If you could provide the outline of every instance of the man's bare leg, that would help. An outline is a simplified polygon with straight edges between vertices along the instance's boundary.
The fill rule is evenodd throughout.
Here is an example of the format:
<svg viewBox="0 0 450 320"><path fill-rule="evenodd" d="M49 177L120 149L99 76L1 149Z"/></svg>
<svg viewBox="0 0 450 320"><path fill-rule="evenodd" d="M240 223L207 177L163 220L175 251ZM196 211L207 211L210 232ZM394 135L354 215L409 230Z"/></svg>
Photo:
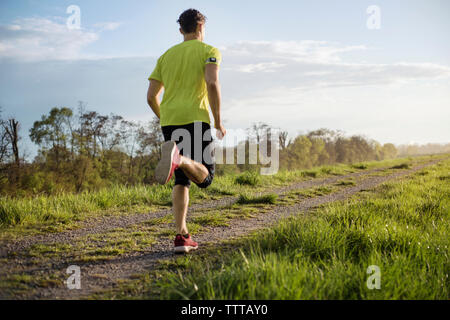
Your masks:
<svg viewBox="0 0 450 320"><path fill-rule="evenodd" d="M203 183L208 175L209 175L209 171L207 169L204 165L184 156L181 156L180 165L179 163L179 168L182 169L186 176L192 181L198 184Z"/></svg>
<svg viewBox="0 0 450 320"><path fill-rule="evenodd" d="M181 185L175 185L173 189L172 195L173 211L175 219L177 234L185 235L189 233L186 225L186 219L188 207L189 199L189 188L185 186ZM202 164L192 160L189 158L182 156L179 167L192 182L201 183L205 180L209 173L206 167Z"/></svg>
<svg viewBox="0 0 450 320"><path fill-rule="evenodd" d="M172 196L173 210L175 221L177 234L181 234L184 235L188 234L188 230L186 224L186 218L189 200L189 188L183 185L175 185L173 189Z"/></svg>

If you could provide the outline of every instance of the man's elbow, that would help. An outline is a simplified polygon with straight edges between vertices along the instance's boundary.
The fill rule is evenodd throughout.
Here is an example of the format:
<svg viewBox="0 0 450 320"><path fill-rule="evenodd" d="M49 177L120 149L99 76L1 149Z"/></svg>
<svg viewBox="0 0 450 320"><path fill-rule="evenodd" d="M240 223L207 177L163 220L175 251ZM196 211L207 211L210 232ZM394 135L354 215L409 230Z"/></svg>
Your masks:
<svg viewBox="0 0 450 320"><path fill-rule="evenodd" d="M152 91L150 87L149 90L147 92L147 101L149 105L154 105L157 100L158 102L159 92L154 91L153 89Z"/></svg>
<svg viewBox="0 0 450 320"><path fill-rule="evenodd" d="M209 80L210 79L206 80L206 84L208 89L216 89L220 87L220 84L218 79L211 79Z"/></svg>
<svg viewBox="0 0 450 320"><path fill-rule="evenodd" d="M147 96L147 103L151 106L153 106L154 105L157 98L156 96L149 94Z"/></svg>

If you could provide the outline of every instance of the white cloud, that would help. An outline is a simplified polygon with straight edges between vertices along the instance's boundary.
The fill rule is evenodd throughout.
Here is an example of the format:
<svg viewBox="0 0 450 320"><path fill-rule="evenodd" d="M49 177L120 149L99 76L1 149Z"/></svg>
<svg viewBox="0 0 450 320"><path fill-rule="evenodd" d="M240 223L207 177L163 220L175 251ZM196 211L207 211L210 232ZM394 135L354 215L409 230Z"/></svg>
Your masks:
<svg viewBox="0 0 450 320"><path fill-rule="evenodd" d="M353 46L339 46L338 44L325 41L301 40L303 41L240 41L233 45L220 48L226 51L228 55L245 59L254 58L256 57L261 58L271 59L271 58L292 60L297 61L303 61L319 63L326 63L337 62L341 60L340 53L364 50L368 50L364 45Z"/></svg>
<svg viewBox="0 0 450 320"><path fill-rule="evenodd" d="M101 32L113 30L117 29L121 24L117 22L105 22L94 25L94 30L78 29L68 29L63 19L31 18L25 18L14 21L14 23L9 25L0 25L0 58L10 58L18 60L27 61L62 60L73 60L83 58L95 58L93 55L89 56L83 53L83 49L98 40Z"/></svg>
<svg viewBox="0 0 450 320"><path fill-rule="evenodd" d="M9 30L15 31L20 30L22 29L20 25L9 25L5 27Z"/></svg>
<svg viewBox="0 0 450 320"><path fill-rule="evenodd" d="M266 62L268 63L249 64L241 65L237 67L237 71L248 73L257 72L261 72L265 73L272 72L276 72L278 68L283 67L286 65L284 64L273 62Z"/></svg>
<svg viewBox="0 0 450 320"><path fill-rule="evenodd" d="M80 58L82 48L98 40L98 34L80 29L69 30L66 25L57 23L48 19L38 18L26 18L15 21L13 25L5 26L0 26L0 58L10 58L28 61L54 60L70 60Z"/></svg>
<svg viewBox="0 0 450 320"><path fill-rule="evenodd" d="M115 30L121 26L123 24L119 22L104 22L95 24L93 26L101 31L111 31Z"/></svg>
<svg viewBox="0 0 450 320"><path fill-rule="evenodd" d="M443 125L437 123L443 118L448 117L447 105L450 98L449 94L430 95L430 86L445 92L444 88L449 88L450 67L443 65L428 63L416 63L402 62L386 64L361 62L365 55L357 55L362 50L370 50L363 46L348 46L321 41L254 42L248 41L221 48L223 59L221 78L223 86L224 108L224 118L229 120L229 125L240 127L248 127L252 122L263 121L290 131L293 135L300 130L328 127L354 133L368 133L384 141L389 141L390 136L402 134L411 135L422 125L421 121L433 123L433 130L441 130ZM398 128L399 125L412 127L403 131ZM424 115L424 110L434 111ZM351 60L346 54L351 53Z"/></svg>
<svg viewBox="0 0 450 320"><path fill-rule="evenodd" d="M382 64L355 62L346 61L344 53L366 50L365 46L344 46L322 41L292 41L260 42L248 41L221 48L224 59L222 76L224 85L232 92L235 98L248 98L282 94L284 96L292 90L307 90L340 87L350 87L384 85L391 85L420 80L432 80L450 76L450 67L429 63L407 63L403 62L388 64Z"/></svg>

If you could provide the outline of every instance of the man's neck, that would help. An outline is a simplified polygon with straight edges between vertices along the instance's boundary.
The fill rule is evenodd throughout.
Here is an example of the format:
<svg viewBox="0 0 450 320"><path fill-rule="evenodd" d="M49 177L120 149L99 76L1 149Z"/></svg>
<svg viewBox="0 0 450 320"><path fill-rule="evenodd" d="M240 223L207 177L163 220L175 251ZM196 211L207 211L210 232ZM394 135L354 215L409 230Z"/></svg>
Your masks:
<svg viewBox="0 0 450 320"><path fill-rule="evenodd" d="M184 35L184 41L197 40L201 41L201 35L199 34L192 33Z"/></svg>

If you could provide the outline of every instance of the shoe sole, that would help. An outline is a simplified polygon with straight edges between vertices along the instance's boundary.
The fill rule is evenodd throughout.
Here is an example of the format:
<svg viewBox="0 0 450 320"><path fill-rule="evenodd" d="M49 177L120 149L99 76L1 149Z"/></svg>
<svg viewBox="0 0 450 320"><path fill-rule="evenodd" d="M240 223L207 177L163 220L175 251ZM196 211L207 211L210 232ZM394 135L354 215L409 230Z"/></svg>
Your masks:
<svg viewBox="0 0 450 320"><path fill-rule="evenodd" d="M198 245L197 247L189 246L178 246L174 248L174 252L177 253L187 253L192 250L196 250L198 249Z"/></svg>
<svg viewBox="0 0 450 320"><path fill-rule="evenodd" d="M155 170L155 177L156 181L160 184L167 184L168 180L172 166L173 158L174 153L176 149L176 143L172 141L167 141L162 145L161 158Z"/></svg>

